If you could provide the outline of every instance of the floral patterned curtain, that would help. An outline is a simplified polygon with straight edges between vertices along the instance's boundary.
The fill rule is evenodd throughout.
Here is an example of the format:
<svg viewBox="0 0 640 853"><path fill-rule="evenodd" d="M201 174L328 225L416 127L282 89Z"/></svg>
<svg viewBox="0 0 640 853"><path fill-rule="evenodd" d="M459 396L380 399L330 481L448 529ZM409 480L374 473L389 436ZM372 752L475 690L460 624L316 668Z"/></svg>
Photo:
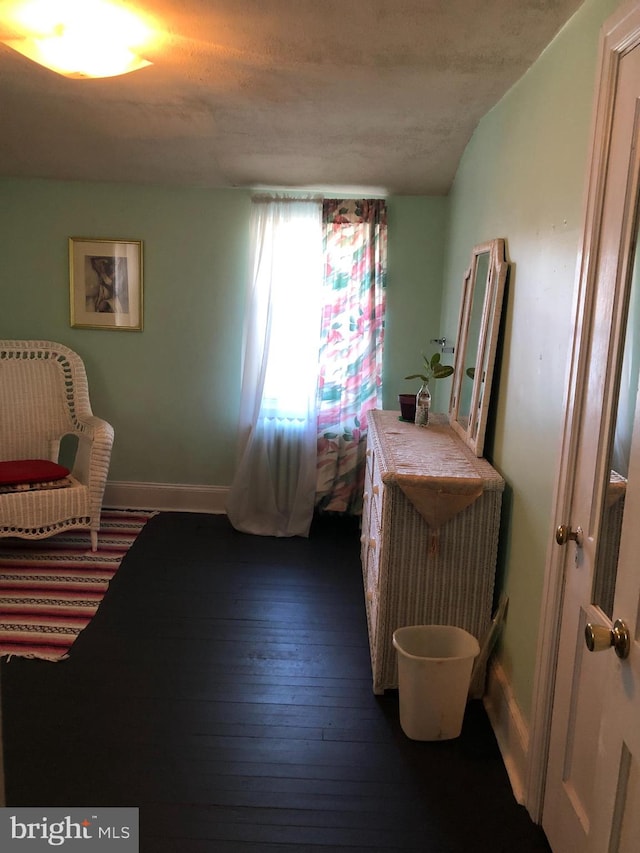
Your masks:
<svg viewBox="0 0 640 853"><path fill-rule="evenodd" d="M323 206L324 255L325 260L318 396L318 455L316 505L319 510L355 514L361 513L365 465L367 411L381 407L382 365L386 295L387 241L387 213L385 200L339 200L325 199Z"/></svg>

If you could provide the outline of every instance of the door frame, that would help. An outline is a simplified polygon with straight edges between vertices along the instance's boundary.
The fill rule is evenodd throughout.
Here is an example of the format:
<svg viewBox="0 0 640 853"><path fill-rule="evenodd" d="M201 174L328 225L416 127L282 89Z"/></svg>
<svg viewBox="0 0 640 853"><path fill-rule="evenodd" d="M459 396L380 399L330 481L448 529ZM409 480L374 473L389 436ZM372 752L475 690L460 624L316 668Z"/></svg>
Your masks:
<svg viewBox="0 0 640 853"><path fill-rule="evenodd" d="M531 727L524 792L524 803L534 822L541 823L550 743L550 736L560 635L566 552L556 544L554 533L559 524L568 524L573 495L572 486L580 429L580 415L584 399L594 318L595 279L603 208L606 170L609 156L613 111L619 64L623 55L640 44L640 0L635 0L622 5L603 25L600 32L598 68L591 129L591 146L584 207L584 227L577 258L576 280L572 310L574 335L567 372L563 427L546 561L538 634Z"/></svg>

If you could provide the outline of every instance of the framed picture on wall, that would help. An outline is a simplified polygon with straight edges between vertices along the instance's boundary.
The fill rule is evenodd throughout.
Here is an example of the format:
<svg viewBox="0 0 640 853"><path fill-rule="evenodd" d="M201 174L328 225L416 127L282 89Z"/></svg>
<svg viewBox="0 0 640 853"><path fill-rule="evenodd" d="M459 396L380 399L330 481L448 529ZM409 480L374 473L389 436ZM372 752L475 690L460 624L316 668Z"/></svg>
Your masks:
<svg viewBox="0 0 640 853"><path fill-rule="evenodd" d="M143 241L114 240L99 238L81 238L71 237L69 242L70 286L70 309L71 327L76 328L142 331L143 326Z"/></svg>

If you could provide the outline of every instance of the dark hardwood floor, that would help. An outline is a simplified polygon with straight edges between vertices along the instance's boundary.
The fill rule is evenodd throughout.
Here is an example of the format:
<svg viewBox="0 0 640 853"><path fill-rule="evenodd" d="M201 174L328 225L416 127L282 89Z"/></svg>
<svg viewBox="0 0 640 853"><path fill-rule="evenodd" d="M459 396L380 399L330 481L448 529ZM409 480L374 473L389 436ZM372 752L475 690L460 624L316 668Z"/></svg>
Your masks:
<svg viewBox="0 0 640 853"><path fill-rule="evenodd" d="M237 534L224 516L164 513L152 518L123 562L96 617L75 643L69 659L58 664L15 658L2 664L2 679L7 801L10 806L139 806L142 853L291 853L295 851L423 851L427 853L542 853L549 850L542 832L515 801L481 702L469 703L461 736L449 742L419 743L404 737L398 722L398 694L373 695L359 559L359 532L354 522L325 518L315 521L310 539L280 540Z"/></svg>

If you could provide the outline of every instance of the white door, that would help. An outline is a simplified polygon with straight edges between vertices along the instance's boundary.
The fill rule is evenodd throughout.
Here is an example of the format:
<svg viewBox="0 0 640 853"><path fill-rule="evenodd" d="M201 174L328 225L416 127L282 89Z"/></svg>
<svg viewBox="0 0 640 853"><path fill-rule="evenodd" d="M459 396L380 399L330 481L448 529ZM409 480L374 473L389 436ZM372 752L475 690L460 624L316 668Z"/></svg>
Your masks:
<svg viewBox="0 0 640 853"><path fill-rule="evenodd" d="M626 494L613 613L622 619L629 631L629 657L620 661L608 651L603 657L609 658L604 688L605 694L597 747L598 753L594 782L593 803L588 850L616 853L638 853L640 846L640 660L638 609L640 596L640 394L636 406L628 485Z"/></svg>
<svg viewBox="0 0 640 853"><path fill-rule="evenodd" d="M640 46L640 3L625 20L626 36L617 31L618 59L601 102L613 104L613 112L603 119L606 156L600 158L601 208L587 217L593 233L590 245L591 257L582 261L593 270L586 273L590 296L585 301L582 353L583 371L575 374L585 393L577 394L573 425L573 463L567 517L557 539L565 552L563 599L542 823L554 853L638 853L640 849L640 655L638 611L640 602L640 407L636 407L640 343L638 217L640 154ZM625 625L630 635L625 643Z"/></svg>

